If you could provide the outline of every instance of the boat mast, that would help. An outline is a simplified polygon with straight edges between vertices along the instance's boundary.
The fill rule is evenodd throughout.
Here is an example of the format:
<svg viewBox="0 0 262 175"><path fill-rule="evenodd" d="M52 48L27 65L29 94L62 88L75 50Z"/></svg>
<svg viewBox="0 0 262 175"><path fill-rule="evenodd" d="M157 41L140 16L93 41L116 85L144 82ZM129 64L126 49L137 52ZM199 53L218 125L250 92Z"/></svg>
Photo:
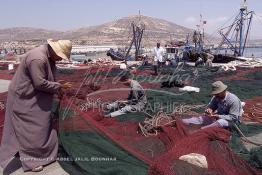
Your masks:
<svg viewBox="0 0 262 175"><path fill-rule="evenodd" d="M244 2L241 7L240 10L240 18L239 31L240 29L239 34L240 32L239 39L239 47L238 56L243 56L243 48L244 50L243 43L243 36L244 30L243 32L244 26L243 28L244 22L243 24L244 20L244 14L246 10L247 12L247 7L246 0L244 0Z"/></svg>

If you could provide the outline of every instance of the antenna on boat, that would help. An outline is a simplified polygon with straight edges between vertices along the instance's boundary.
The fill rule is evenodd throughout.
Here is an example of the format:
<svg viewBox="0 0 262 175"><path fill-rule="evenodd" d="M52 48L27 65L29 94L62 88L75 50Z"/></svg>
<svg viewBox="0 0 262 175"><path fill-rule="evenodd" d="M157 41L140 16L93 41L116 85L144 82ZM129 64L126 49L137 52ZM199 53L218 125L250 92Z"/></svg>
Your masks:
<svg viewBox="0 0 262 175"><path fill-rule="evenodd" d="M247 10L247 0L243 0L242 4L241 5L241 9Z"/></svg>

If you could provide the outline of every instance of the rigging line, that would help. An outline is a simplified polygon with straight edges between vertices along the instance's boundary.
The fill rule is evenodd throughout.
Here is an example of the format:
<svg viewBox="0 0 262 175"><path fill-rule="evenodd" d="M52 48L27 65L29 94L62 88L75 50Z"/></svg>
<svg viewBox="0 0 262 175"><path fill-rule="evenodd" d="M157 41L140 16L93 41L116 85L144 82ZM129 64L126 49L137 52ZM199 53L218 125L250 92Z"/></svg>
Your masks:
<svg viewBox="0 0 262 175"><path fill-rule="evenodd" d="M261 16L261 19L258 18L259 16L254 13L255 14L257 18L256 17L257 21L260 23L261 23L262 26L262 20L261 21L262 18Z"/></svg>
<svg viewBox="0 0 262 175"><path fill-rule="evenodd" d="M239 25L240 19L237 19L234 21L235 22L230 25L226 27L218 29L221 31L225 29L229 28L237 24L238 25Z"/></svg>
<svg viewBox="0 0 262 175"><path fill-rule="evenodd" d="M254 12L253 11L254 15L255 15L262 18L262 16L261 16L258 14Z"/></svg>
<svg viewBox="0 0 262 175"><path fill-rule="evenodd" d="M239 17L239 12L238 12L232 16L231 17L231 18L226 21L221 27L221 28L217 30L213 30L215 31L210 35L208 36L213 37L214 37L215 33L219 32L218 33L220 32L218 31L231 27L237 23L236 19L237 21L238 15ZM230 22L235 16L235 20L233 21L236 21L236 22L227 27L223 28L228 22L229 24L229 20ZM210 44L211 42L207 40Z"/></svg>
<svg viewBox="0 0 262 175"><path fill-rule="evenodd" d="M237 12L232 16L231 17L231 18L224 23L221 27L221 28L224 27L228 22L229 24L229 20L230 22L235 16L235 20L238 18L239 14L239 12Z"/></svg>
<svg viewBox="0 0 262 175"><path fill-rule="evenodd" d="M247 21L246 19L247 25L246 23L247 29L246 34L244 42L243 53L245 50L246 44L249 43L250 35L251 27L252 23L252 19L253 15L252 12L250 17L248 17Z"/></svg>

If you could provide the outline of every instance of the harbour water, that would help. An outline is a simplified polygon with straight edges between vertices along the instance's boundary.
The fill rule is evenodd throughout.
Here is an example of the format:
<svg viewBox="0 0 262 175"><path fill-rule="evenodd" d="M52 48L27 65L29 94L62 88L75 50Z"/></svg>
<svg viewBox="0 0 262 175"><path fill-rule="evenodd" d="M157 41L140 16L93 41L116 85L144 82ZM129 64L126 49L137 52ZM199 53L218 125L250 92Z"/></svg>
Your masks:
<svg viewBox="0 0 262 175"><path fill-rule="evenodd" d="M262 47L258 48L246 48L244 52L244 56L247 57L262 58ZM229 50L223 49L222 48L219 52L219 53L225 55L223 54L227 55L225 54L233 55L233 51L231 51L228 49Z"/></svg>
<svg viewBox="0 0 262 175"><path fill-rule="evenodd" d="M72 54L71 57L73 61L77 61L81 62L85 60L91 60L102 57L106 57L106 53L104 52L105 53L100 53L84 54ZM262 47L260 48L246 48L244 54L245 57L250 57L261 58L262 60ZM221 55L226 53L225 50L220 50ZM229 50L227 53L228 54L232 54Z"/></svg>
<svg viewBox="0 0 262 175"><path fill-rule="evenodd" d="M82 62L86 60L86 61L91 60L93 60L97 58L106 57L106 53L102 52L103 53L99 52L101 53L96 53L80 54L71 54L71 59L74 61Z"/></svg>
<svg viewBox="0 0 262 175"><path fill-rule="evenodd" d="M254 57L258 58L262 58L262 47L260 48L246 48L244 54L244 56L248 57L252 57L252 53L254 56Z"/></svg>

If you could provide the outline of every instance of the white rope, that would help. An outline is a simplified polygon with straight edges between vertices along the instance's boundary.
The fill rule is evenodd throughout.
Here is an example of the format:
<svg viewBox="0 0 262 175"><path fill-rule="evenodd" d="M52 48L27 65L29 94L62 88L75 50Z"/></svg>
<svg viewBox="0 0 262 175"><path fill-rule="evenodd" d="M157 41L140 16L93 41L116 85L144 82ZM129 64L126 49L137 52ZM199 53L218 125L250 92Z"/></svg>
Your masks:
<svg viewBox="0 0 262 175"><path fill-rule="evenodd" d="M251 59L244 62L238 61L233 61L227 64L222 65L221 68L225 71L232 70L230 71L235 71L236 69L236 67L249 68L262 67L262 60L258 59L254 59L256 58L252 59Z"/></svg>
<svg viewBox="0 0 262 175"><path fill-rule="evenodd" d="M166 126L175 122L177 120L173 117L175 113L176 114L184 114L194 109L202 108L203 107L207 105L179 105L181 106L177 106L171 114L168 114L162 111L160 111L155 115L154 116L149 114L145 112L143 112L151 118L146 118L143 123L139 123L139 126L140 130L145 137L152 136L156 136L158 133L158 128L162 126Z"/></svg>
<svg viewBox="0 0 262 175"><path fill-rule="evenodd" d="M156 136L158 134L158 130L157 130L159 127L168 125L176 121L177 120L173 119L171 115L164 113L166 112L160 111L154 116L152 116L147 113L144 113L150 116L150 118L146 118L144 122L142 123L144 124L140 123L139 122L139 126L140 130L145 137L152 136Z"/></svg>
<svg viewBox="0 0 262 175"><path fill-rule="evenodd" d="M182 104L182 105L176 107L172 113L173 114L184 114L190 112L194 109L197 109L205 107L207 105L186 105Z"/></svg>

